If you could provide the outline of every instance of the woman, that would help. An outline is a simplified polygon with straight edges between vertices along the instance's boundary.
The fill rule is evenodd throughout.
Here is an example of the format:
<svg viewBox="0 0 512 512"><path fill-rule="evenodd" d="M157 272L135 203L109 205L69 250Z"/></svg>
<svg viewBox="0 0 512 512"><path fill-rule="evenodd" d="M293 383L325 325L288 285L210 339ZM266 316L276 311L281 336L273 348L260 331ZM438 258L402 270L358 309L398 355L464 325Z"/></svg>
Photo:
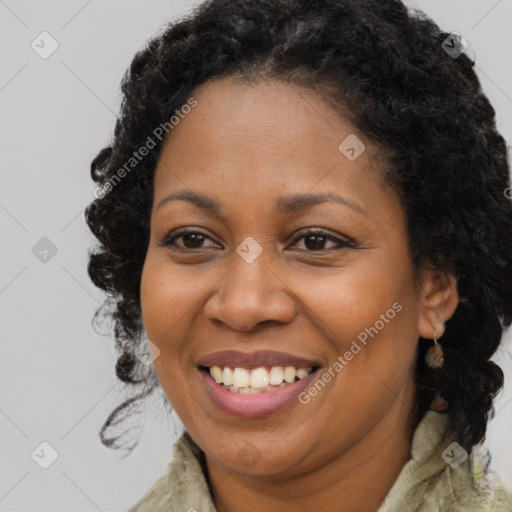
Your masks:
<svg viewBox="0 0 512 512"><path fill-rule="evenodd" d="M493 399L503 385L503 371L490 360L512 320L512 210L506 142L496 129L495 112L483 92L461 41L420 13L411 14L399 0L211 0L155 37L135 57L122 83L123 101L113 140L93 161L91 171L99 196L86 210L87 223L102 245L89 259L89 275L97 286L113 295L118 377L142 391L115 411L101 430L103 443L116 447L115 439L105 436L118 414L160 386L186 428L175 447L169 470L129 511L171 511L338 510L358 512L512 510L512 498L475 450L484 437ZM141 346L150 350L150 361L140 355Z"/></svg>

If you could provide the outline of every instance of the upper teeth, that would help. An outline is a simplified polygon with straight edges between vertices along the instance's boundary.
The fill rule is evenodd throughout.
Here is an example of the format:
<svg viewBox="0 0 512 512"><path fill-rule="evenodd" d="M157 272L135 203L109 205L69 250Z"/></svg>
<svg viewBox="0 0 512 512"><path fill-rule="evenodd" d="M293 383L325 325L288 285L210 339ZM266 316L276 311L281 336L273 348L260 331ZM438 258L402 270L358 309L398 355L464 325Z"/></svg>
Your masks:
<svg viewBox="0 0 512 512"><path fill-rule="evenodd" d="M283 380L288 383L294 382L296 377L300 379L304 378L312 371L313 367L305 368L297 368L291 366L283 367L276 366L271 368L269 373L265 367L261 367L251 370L239 367L234 368L226 367L212 366L210 369L210 375L214 378L217 383L227 386L235 386L238 388L266 388L269 384L277 386L281 384Z"/></svg>

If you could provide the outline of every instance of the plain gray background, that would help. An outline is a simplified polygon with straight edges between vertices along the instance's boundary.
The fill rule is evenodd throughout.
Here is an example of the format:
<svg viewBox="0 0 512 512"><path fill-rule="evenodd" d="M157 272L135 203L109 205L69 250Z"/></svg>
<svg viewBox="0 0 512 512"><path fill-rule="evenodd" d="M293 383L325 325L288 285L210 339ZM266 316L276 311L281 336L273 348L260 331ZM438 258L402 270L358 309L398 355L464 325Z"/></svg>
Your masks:
<svg viewBox="0 0 512 512"><path fill-rule="evenodd" d="M89 163L110 138L119 106L119 81L137 49L165 23L194 5L188 0L117 1L109 0L38 1L0 0L0 39L2 50L0 74L1 150L0 224L2 231L2 263L0 273L0 310L2 315L3 355L0 359L2 386L0 406L0 511L123 511L136 502L165 471L172 454L172 444L183 428L177 417L167 418L157 395L144 406L144 429L139 447L128 457L102 446L97 433L108 415L128 394L114 374L115 356L112 339L95 333L90 320L104 298L86 276L87 251L94 241L84 222L83 210L92 199L93 184L89 177ZM512 74L509 51L512 46L512 0L416 0L406 5L419 7L448 32L458 31L469 43L468 53L476 57L476 67L485 92L497 111L498 128L508 142L512 140ZM494 359L506 372L506 387L495 402L496 418L490 422L487 440L495 469L512 488L512 338L509 332ZM58 49L45 60L30 45L45 30L58 42ZM43 470L30 455L35 451L48 457L52 450L40 444L47 441L59 455L51 466ZM37 249L52 247L45 263L36 257Z"/></svg>

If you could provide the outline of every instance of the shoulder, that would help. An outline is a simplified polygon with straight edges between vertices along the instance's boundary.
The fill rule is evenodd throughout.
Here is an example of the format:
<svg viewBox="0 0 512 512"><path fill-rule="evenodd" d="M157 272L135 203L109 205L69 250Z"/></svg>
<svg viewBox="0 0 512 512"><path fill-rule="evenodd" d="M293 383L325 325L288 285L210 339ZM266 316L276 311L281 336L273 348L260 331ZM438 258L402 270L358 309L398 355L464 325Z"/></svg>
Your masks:
<svg viewBox="0 0 512 512"><path fill-rule="evenodd" d="M482 446L479 448L474 448L470 464L472 479L472 488L477 499L481 499L481 504L479 510L486 512L512 512L512 490L505 487L504 483L500 476L491 465L491 455L488 449Z"/></svg>
<svg viewBox="0 0 512 512"><path fill-rule="evenodd" d="M449 510L453 510L453 512L512 512L512 494L508 490L501 486L499 486L493 489L489 489L487 493L482 493L481 489L479 491L467 494L464 499L457 500L456 505L455 502Z"/></svg>
<svg viewBox="0 0 512 512"><path fill-rule="evenodd" d="M159 478L137 503L130 508L127 512L184 512L196 510L199 503L203 512L216 512L202 466L201 450L185 430L182 435L174 444L173 456L168 465L168 470L166 474Z"/></svg>
<svg viewBox="0 0 512 512"><path fill-rule="evenodd" d="M170 510L171 498L169 492L167 475L164 475L156 481L148 491L142 496L140 500L129 509L128 512L157 512Z"/></svg>
<svg viewBox="0 0 512 512"><path fill-rule="evenodd" d="M473 448L469 454L458 444L456 433L451 429L448 416L430 410L419 424L414 434L411 450L411 458L406 464L378 512L394 512L401 510L420 512L512 512L512 494L503 484L498 474L491 469L488 449L483 446L479 449Z"/></svg>
<svg viewBox="0 0 512 512"><path fill-rule="evenodd" d="M491 468L489 454L486 455L487 463L475 453L474 453L470 459L467 473L459 471L461 468L447 470L451 493L450 498L456 498L447 510L455 512L512 512L512 494L511 490L505 487L499 475Z"/></svg>
<svg viewBox="0 0 512 512"><path fill-rule="evenodd" d="M497 486L495 490L495 502L489 512L512 512L512 492L508 490L502 486Z"/></svg>
<svg viewBox="0 0 512 512"><path fill-rule="evenodd" d="M487 492L483 493L485 505L482 509L486 512L512 512L512 492L508 489L504 487L498 476L491 480L488 484Z"/></svg>

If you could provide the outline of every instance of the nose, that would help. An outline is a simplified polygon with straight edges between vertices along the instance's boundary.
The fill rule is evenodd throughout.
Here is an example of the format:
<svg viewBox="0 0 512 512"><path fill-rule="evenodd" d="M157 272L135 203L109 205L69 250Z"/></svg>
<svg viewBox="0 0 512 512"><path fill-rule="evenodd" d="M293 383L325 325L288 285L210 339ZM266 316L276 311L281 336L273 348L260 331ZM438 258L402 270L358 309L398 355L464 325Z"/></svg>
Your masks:
<svg viewBox="0 0 512 512"><path fill-rule="evenodd" d="M266 257L264 251L262 255L250 264L235 253L230 269L220 282L217 291L211 295L204 308L204 312L208 320L215 323L221 323L233 330L245 332L250 332L258 328L260 324L274 322L285 324L291 322L297 314L296 302L288 285L278 274L278 265L271 265L270 258Z"/></svg>

